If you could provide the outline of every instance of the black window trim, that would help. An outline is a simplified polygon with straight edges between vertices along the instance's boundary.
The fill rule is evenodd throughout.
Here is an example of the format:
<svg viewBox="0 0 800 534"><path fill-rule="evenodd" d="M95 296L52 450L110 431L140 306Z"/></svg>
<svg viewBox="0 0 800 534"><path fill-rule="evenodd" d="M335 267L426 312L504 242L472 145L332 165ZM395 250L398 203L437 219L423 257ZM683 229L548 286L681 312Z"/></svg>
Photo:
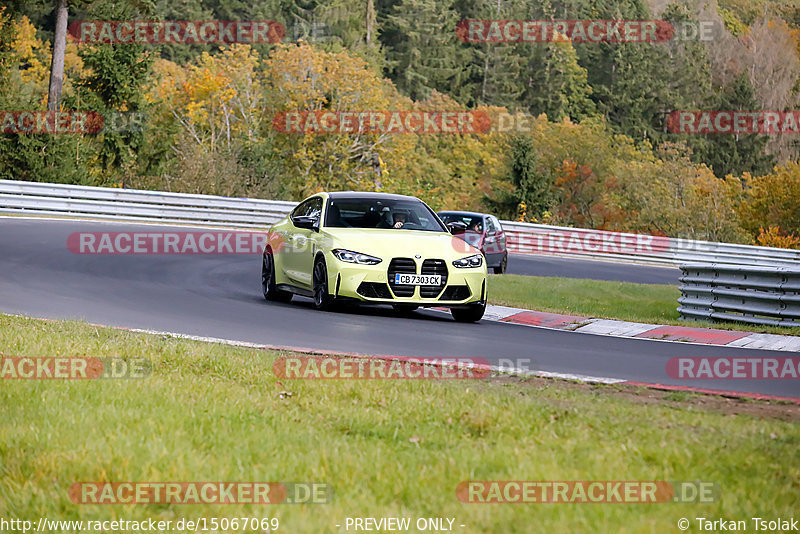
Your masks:
<svg viewBox="0 0 800 534"><path fill-rule="evenodd" d="M312 196L302 202L291 211L290 215L290 219L294 222L294 218L298 216L303 211L307 210L307 205L311 204L315 202L320 202L320 214L317 222L322 221L322 212L324 207L323 198L320 196Z"/></svg>
<svg viewBox="0 0 800 534"><path fill-rule="evenodd" d="M439 230L421 230L424 231L428 231L444 233L449 233L446 226L435 210L434 210L426 203L420 199L413 197L406 199L387 199L394 201L417 202L426 210L429 216L443 228ZM324 221L323 226L328 227L327 217L329 205L335 201L362 200L372 200L367 197L362 197L356 194L357 195L338 197L328 197L327 202L324 204L325 212L323 219Z"/></svg>

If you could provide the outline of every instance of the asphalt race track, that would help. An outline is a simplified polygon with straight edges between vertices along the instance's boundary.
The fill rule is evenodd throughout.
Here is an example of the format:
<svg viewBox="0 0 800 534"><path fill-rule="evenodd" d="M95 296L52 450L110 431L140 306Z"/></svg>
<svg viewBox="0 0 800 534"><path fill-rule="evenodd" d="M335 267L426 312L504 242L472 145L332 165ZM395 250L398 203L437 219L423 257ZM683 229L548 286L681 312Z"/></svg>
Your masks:
<svg viewBox="0 0 800 534"><path fill-rule="evenodd" d="M736 356L751 357L787 357L787 353L596 336L486 321L476 324L457 324L443 313L432 311L417 312L408 317L399 317L390 307L365 307L352 311L324 313L313 310L309 299L296 298L291 304L268 303L262 298L260 284L260 258L246 255L81 255L70 252L65 244L70 233L80 231L157 231L157 227L77 221L0 218L0 311L38 317L83 319L93 323L166 331L268 344L374 354L437 357L480 357L496 364L500 358L514 359L529 358L531 368L547 371L786 396L800 397L800 380L697 380L683 383L669 378L664 369L670 357ZM547 258L554 266L565 260Z"/></svg>

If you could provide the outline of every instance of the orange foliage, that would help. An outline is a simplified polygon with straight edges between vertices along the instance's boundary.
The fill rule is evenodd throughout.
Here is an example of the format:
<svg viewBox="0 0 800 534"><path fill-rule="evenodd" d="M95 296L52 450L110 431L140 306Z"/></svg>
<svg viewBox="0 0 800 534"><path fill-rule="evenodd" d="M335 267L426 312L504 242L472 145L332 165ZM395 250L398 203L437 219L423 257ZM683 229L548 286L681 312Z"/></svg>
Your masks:
<svg viewBox="0 0 800 534"><path fill-rule="evenodd" d="M761 246L774 247L780 248L795 249L800 245L800 237L793 235L783 235L778 227L770 226L765 230L762 226L759 230L759 234L756 239L756 243Z"/></svg>

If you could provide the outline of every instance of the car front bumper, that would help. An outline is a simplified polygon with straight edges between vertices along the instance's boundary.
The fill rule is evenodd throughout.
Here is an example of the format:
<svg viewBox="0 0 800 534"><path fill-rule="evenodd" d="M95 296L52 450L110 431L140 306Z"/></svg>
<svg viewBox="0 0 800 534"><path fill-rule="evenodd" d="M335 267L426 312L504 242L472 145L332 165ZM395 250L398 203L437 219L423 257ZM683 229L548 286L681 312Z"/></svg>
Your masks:
<svg viewBox="0 0 800 534"><path fill-rule="evenodd" d="M326 254L330 291L334 296L368 302L392 304L410 304L426 307L440 306L445 307L455 307L485 301L487 272L485 262L481 267L460 269L455 267L447 259L447 280L443 286L428 286L427 294L432 296L421 296L421 286L415 286L411 296L398 296L389 283L388 262L384 261L376 265L360 265L343 262L331 255ZM417 267L418 274L423 260L419 260Z"/></svg>

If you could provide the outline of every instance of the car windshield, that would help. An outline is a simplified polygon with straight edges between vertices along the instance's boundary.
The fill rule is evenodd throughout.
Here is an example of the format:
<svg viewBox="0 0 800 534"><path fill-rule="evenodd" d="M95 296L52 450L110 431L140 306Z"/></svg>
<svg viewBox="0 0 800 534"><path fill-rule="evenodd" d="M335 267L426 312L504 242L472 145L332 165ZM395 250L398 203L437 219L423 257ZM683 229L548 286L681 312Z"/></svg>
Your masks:
<svg viewBox="0 0 800 534"><path fill-rule="evenodd" d="M325 223L325 227L342 228L365 228L432 231L439 232L447 232L434 213L422 201L410 199L376 198L362 197L329 198Z"/></svg>
<svg viewBox="0 0 800 534"><path fill-rule="evenodd" d="M466 225L466 231L481 233L483 232L483 217L479 215L464 214L458 213L440 213L439 216L447 225L453 222L461 222Z"/></svg>

